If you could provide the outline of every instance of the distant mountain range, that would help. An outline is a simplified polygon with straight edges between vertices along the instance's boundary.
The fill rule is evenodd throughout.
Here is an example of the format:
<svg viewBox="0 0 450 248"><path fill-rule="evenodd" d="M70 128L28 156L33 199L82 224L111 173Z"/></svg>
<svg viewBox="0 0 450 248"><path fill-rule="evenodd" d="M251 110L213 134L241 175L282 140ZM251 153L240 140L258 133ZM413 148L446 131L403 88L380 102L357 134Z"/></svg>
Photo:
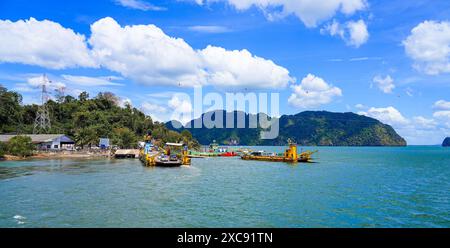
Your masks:
<svg viewBox="0 0 450 248"><path fill-rule="evenodd" d="M267 117L267 115L262 113L255 115L245 113L237 111L231 112L227 112L220 110L203 114L201 118L206 115L210 116L210 119L215 120L216 115L222 115L223 127L226 127L226 118L234 115L234 128L208 128L203 124L201 128L194 128L194 122L200 119L192 120L190 128L184 127L177 129L173 127L171 122L166 123L167 128L179 131L185 129L189 130L192 134L200 143L205 145L210 143L214 140L221 144L231 144L235 142L241 145L285 145L288 139L292 139L300 145L311 146L406 146L406 141L390 126L382 123L375 119L349 112L347 113L336 113L324 111L307 111L292 115L282 115L279 119L279 134L277 138L273 139L261 139L260 133L263 129L259 126L256 128L249 128L249 119L254 117L261 118ZM236 127L238 114L245 116L245 128L239 128Z"/></svg>

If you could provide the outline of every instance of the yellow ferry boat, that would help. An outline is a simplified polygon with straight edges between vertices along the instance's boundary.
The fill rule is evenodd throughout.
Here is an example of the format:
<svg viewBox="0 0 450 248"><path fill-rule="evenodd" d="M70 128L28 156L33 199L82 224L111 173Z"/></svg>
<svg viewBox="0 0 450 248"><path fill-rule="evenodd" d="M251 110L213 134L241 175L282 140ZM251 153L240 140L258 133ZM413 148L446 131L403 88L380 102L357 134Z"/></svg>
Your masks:
<svg viewBox="0 0 450 248"><path fill-rule="evenodd" d="M150 134L145 137L145 141L143 146L140 150L140 159L144 166L153 166L170 167L174 167L184 165L191 165L191 160L188 156L187 146L185 146L181 143L166 143L166 150L160 148L153 145L151 141L151 136ZM171 153L171 148L175 147L182 150L181 154L177 153Z"/></svg>
<svg viewBox="0 0 450 248"><path fill-rule="evenodd" d="M241 156L241 159L246 160L268 161L273 162L288 162L292 163L303 162L312 162L312 155L318 151L306 151L299 154L297 152L297 146L295 143L289 142L289 147L282 155L278 155L274 153L269 153L261 151L257 151L245 154Z"/></svg>

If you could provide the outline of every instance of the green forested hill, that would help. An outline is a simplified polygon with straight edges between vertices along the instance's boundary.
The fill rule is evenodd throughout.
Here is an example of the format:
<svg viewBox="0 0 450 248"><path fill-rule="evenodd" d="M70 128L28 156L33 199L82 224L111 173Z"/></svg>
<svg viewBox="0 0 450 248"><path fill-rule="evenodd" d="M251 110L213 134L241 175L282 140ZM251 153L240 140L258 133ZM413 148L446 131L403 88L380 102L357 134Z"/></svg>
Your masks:
<svg viewBox="0 0 450 248"><path fill-rule="evenodd" d="M126 104L123 108L118 105L119 99L113 94L108 92L100 93L91 99L85 91L79 95L78 99L71 96L59 97L56 101L50 100L46 103L49 110L51 121L51 130L47 133L57 133L65 134L73 138L79 146L94 145L98 145L99 137L107 137L112 139L112 144L122 147L133 147L137 145L137 141L142 139L147 132L151 131L154 137L165 142L189 141L194 147L197 143L186 130L182 135L178 132L170 130L165 127L164 123L153 122L151 118L137 109ZM0 134L9 133L28 134L33 132L34 122L38 106L36 105L23 105L21 95L17 93L0 86Z"/></svg>
<svg viewBox="0 0 450 248"><path fill-rule="evenodd" d="M392 127L372 118L351 113L335 113L323 111L307 111L292 115L284 115L279 118L280 131L277 139L267 140L260 139L260 129L244 128L209 129L205 127L201 128L183 128L189 130L196 139L202 144L208 144L215 140L220 143L226 144L233 140L237 140L240 145L285 145L288 138L295 140L299 145L322 146L406 146L406 141L398 135ZM223 110L222 113L225 124L226 115L234 114L236 116L237 112L225 114ZM246 123L248 123L249 115L245 114ZM169 128L173 128L170 123L166 123Z"/></svg>
<svg viewBox="0 0 450 248"><path fill-rule="evenodd" d="M189 141L191 145L196 146L198 141L202 144L208 144L215 140L220 143L227 144L234 139L241 145L285 145L288 138L295 140L299 145L352 146L406 146L405 140L397 134L391 126L382 123L375 119L351 113L334 113L323 111L307 111L292 115L284 115L279 118L280 130L279 135L276 139L268 140L259 139L261 128L248 128L248 122L250 115L240 112L227 113L221 110L224 127L227 115L235 115L235 128L190 128L174 129L170 123L165 124L156 122L137 109L127 105L123 107L118 106L118 98L111 93L101 93L92 98L85 91L77 98L67 96L60 98L55 101L51 100L46 103L50 112L52 127L49 133L63 133L69 135L81 146L98 144L98 137L110 137L113 143L122 147L134 146L138 140L148 131L152 131L154 137L167 142ZM38 106L21 104L21 95L0 87L0 133L31 133ZM237 113L245 115L245 128L237 128ZM258 118L264 114L258 114Z"/></svg>

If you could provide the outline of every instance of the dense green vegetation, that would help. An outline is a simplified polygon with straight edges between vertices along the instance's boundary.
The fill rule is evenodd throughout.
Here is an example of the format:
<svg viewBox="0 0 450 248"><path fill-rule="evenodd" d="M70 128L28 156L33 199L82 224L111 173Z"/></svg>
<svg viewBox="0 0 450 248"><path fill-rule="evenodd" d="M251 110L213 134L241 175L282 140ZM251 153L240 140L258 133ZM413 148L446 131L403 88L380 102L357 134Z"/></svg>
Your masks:
<svg viewBox="0 0 450 248"><path fill-rule="evenodd" d="M227 144L232 140L237 140L240 145L285 145L288 139L292 139L301 145L316 146L402 146L406 145L405 140L397 134L391 126L382 123L377 120L372 118L351 113L334 113L323 111L307 111L299 113L295 115L284 115L279 118L279 135L276 139L266 140L260 139L260 134L261 128L248 128L250 115L246 114L245 117L246 128L236 128L236 119L238 112L230 113L226 113L222 110L223 124L225 126L226 115L235 114L235 128L218 129L198 128L183 128L183 130L189 130L196 139L202 144L208 144L215 140L222 144ZM194 127L194 121L191 121L191 127ZM167 125L171 128L173 127L169 122ZM258 118L263 115L259 113Z"/></svg>
<svg viewBox="0 0 450 248"><path fill-rule="evenodd" d="M450 147L450 137L446 137L448 138L445 138L442 144L442 146L446 147Z"/></svg>
<svg viewBox="0 0 450 248"><path fill-rule="evenodd" d="M58 97L56 101L51 100L46 103L50 113L52 126L49 133L60 133L65 134L73 138L79 146L85 146L98 145L99 137L109 137L114 145L125 148L135 147L137 143L148 131L152 132L153 137L163 142L188 142L191 147L198 147L196 139L202 144L208 144L215 140L220 143L227 144L234 139L241 145L285 145L288 138L295 140L299 145L348 146L406 146L405 140L397 134L393 128L372 118L351 113L334 113L323 111L308 111L299 113L295 115L284 115L279 118L280 130L279 136L275 139L269 140L260 139L261 128L247 128L250 115L245 114L246 128L237 128L237 118L238 112L230 113L221 112L224 126L227 115L235 115L235 128L184 128L178 130L173 128L168 124L153 122L151 118L128 104L123 107L118 106L119 99L113 94L108 92L100 93L91 99L87 93L83 92L76 98L70 96ZM22 105L22 98L20 94L0 87L0 133L32 133L34 121L38 107L37 105ZM190 122L193 127L194 120Z"/></svg>
<svg viewBox="0 0 450 248"><path fill-rule="evenodd" d="M128 104L123 107L119 107L119 99L113 94L108 92L100 93L91 99L88 93L84 92L76 98L69 95L59 97L55 100L49 100L46 104L50 112L51 124L51 129L47 133L65 134L74 139L78 146L87 147L99 144L99 137L106 137L111 139L112 145L116 145L122 148L131 148L137 146L137 141L142 139L144 135L151 131L154 138L160 140L160 142L174 142L185 141L189 142L189 146L198 146L197 140L187 137L186 133L182 135L178 132L167 129L163 123L153 122L151 117L147 116L142 112ZM23 105L21 95L15 92L9 91L5 88L0 86L0 133L9 133L28 134L33 132L34 122L38 108L36 104L30 105Z"/></svg>
<svg viewBox="0 0 450 248"><path fill-rule="evenodd" d="M6 145L7 149L7 153L16 156L25 157L30 156L33 154L34 146L30 137L26 136L19 136L12 137Z"/></svg>
<svg viewBox="0 0 450 248"><path fill-rule="evenodd" d="M7 147L5 143L0 142L0 158L2 158L7 152Z"/></svg>

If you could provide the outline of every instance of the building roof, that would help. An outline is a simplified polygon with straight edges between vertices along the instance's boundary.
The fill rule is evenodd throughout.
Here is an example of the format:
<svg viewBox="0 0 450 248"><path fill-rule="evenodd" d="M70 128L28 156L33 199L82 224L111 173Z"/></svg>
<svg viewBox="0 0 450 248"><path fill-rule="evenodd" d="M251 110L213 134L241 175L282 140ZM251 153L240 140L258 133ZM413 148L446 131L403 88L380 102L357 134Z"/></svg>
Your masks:
<svg viewBox="0 0 450 248"><path fill-rule="evenodd" d="M171 146L183 146L183 143L166 143L166 145Z"/></svg>
<svg viewBox="0 0 450 248"><path fill-rule="evenodd" d="M70 138L63 134L23 134L23 136L27 136L31 138L33 143L37 143L50 142L54 140L55 139L60 138L61 140L61 142L73 142ZM0 142L7 142L12 138L19 135L0 135Z"/></svg>

